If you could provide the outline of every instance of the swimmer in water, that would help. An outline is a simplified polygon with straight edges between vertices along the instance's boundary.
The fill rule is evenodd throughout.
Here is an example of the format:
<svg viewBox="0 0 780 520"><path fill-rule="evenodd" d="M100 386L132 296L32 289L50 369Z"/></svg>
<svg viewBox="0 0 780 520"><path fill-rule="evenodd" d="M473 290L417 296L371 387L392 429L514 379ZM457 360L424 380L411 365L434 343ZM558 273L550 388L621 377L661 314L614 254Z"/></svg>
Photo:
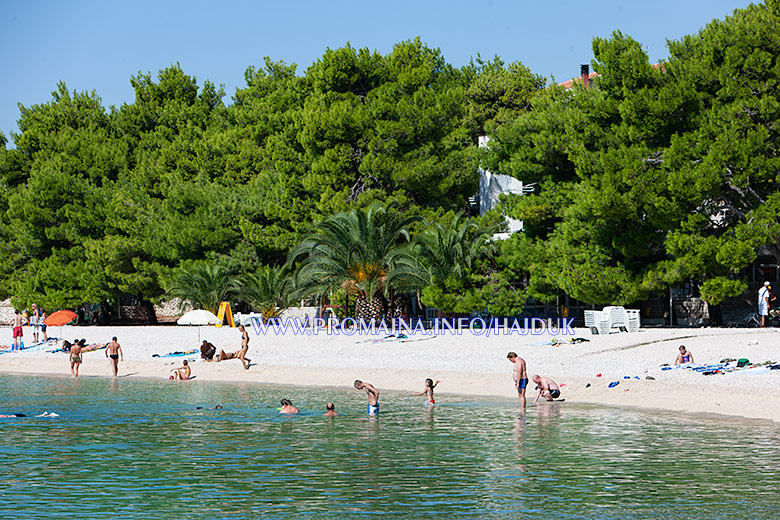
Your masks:
<svg viewBox="0 0 780 520"><path fill-rule="evenodd" d="M286 398L282 398L281 403L282 407L279 409L279 413L283 414L292 415L299 413L299 409L292 405L291 401Z"/></svg>
<svg viewBox="0 0 780 520"><path fill-rule="evenodd" d="M335 406L333 402L328 402L326 405L326 411L323 415L323 416L328 417L334 417L339 415L340 414L335 411Z"/></svg>
<svg viewBox="0 0 780 520"><path fill-rule="evenodd" d="M429 378L425 380L425 389L421 392L417 393L413 393L410 395L416 396L427 395L428 400L427 405L431 406L435 404L434 395L433 397L434 389L440 382L438 379L435 383L432 379Z"/></svg>

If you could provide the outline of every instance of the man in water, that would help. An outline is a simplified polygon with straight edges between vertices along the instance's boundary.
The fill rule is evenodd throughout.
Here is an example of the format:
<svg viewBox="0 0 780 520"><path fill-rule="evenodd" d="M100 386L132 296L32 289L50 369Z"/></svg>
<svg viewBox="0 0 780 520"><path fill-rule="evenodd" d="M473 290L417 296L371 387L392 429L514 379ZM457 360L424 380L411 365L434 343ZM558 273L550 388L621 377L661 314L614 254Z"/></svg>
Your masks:
<svg viewBox="0 0 780 520"><path fill-rule="evenodd" d="M82 346L79 342L70 345L69 349L70 353L69 354L70 358L72 375L77 378L80 365L83 359L82 356Z"/></svg>
<svg viewBox="0 0 780 520"><path fill-rule="evenodd" d="M13 321L13 337L14 341L13 350L20 350L20 342L23 336L22 321L22 317L19 311L16 309Z"/></svg>
<svg viewBox="0 0 780 520"><path fill-rule="evenodd" d="M355 380L354 385L355 388L361 390L365 390L367 395L368 403L368 415L374 415L378 414L379 410L379 406L378 401L379 393L377 389L372 385L368 383L364 383L359 380Z"/></svg>
<svg viewBox="0 0 780 520"><path fill-rule="evenodd" d="M286 398L282 398L281 403L282 407L279 409L279 413L289 415L299 414L299 410L297 407L293 406L290 400Z"/></svg>
<svg viewBox="0 0 780 520"><path fill-rule="evenodd" d="M534 401L535 403L539 397L545 397L547 401L552 401L560 396L560 388L554 381L548 378L537 375L534 375L532 379L537 385L538 393Z"/></svg>
<svg viewBox="0 0 780 520"><path fill-rule="evenodd" d="M328 402L326 405L326 412L322 415L325 417L334 417L339 415L335 410L335 406L333 402Z"/></svg>
<svg viewBox="0 0 780 520"><path fill-rule="evenodd" d="M110 358L110 361L113 371L114 378L118 376L118 363L121 355L121 359L123 362L123 354L120 346L117 341L117 337L113 337L111 342L106 345L106 357Z"/></svg>
<svg viewBox="0 0 780 520"><path fill-rule="evenodd" d="M525 409L526 405L526 398L525 394L528 381L526 369L526 364L523 358L521 358L514 352L510 352L507 354L507 358L513 365L513 377L520 401L521 405L521 408Z"/></svg>

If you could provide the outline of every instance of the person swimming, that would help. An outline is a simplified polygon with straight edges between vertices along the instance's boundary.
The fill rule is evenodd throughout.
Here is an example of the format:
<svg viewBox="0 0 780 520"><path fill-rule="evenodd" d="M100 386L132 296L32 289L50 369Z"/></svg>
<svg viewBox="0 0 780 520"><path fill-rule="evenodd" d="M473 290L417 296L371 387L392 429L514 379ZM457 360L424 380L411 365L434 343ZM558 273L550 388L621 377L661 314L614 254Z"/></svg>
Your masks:
<svg viewBox="0 0 780 520"><path fill-rule="evenodd" d="M299 409L292 405L291 400L284 398L280 401L282 405L278 412L282 414L293 415L299 413Z"/></svg>
<svg viewBox="0 0 780 520"><path fill-rule="evenodd" d="M425 381L425 389L421 392L417 393L413 393L410 395L416 396L427 395L428 398L427 405L431 406L435 404L435 400L433 395L434 391L433 389L438 385L440 381L438 380L434 383L432 379L428 378Z"/></svg>

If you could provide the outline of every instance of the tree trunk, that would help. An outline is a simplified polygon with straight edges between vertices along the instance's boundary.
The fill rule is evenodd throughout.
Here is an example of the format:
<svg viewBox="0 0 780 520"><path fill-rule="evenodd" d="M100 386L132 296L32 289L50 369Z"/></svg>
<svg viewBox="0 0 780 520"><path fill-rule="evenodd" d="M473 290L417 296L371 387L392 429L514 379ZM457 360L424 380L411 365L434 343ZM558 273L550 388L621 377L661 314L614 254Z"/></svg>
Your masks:
<svg viewBox="0 0 780 520"><path fill-rule="evenodd" d="M157 325L158 323L156 316L156 313L154 309L154 305L149 301L144 299L139 296L141 304L145 310L149 321L149 325Z"/></svg>

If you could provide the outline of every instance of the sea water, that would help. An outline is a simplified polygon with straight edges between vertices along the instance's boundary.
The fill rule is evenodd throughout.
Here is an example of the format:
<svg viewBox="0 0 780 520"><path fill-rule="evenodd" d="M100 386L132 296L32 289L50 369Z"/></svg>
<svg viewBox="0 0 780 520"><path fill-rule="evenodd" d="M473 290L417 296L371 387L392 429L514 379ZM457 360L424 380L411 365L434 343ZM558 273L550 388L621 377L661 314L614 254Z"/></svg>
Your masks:
<svg viewBox="0 0 780 520"><path fill-rule="evenodd" d="M0 376L0 413L58 412L59 417L0 419L0 518L242 519L247 518L495 518L618 519L651 518L709 519L780 518L780 433L774 423L546 402L521 414L516 401L460 397L438 393L434 409L405 393L381 392L381 416L367 417L364 393L356 390L210 383L91 378ZM276 408L285 396L301 409L300 416L281 417ZM322 418L326 401L334 401L341 417Z"/></svg>

